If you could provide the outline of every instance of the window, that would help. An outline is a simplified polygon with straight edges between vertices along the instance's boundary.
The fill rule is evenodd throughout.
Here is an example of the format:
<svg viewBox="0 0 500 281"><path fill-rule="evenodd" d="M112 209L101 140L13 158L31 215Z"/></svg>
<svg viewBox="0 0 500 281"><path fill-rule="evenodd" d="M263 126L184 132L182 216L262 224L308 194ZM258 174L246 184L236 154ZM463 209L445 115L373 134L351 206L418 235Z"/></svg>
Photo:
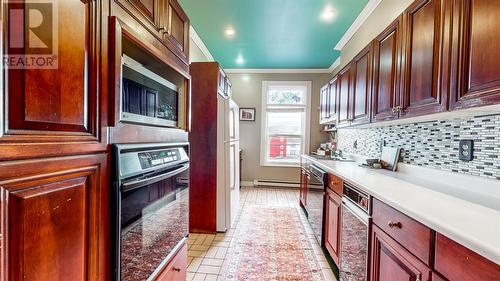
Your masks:
<svg viewBox="0 0 500 281"><path fill-rule="evenodd" d="M264 81L262 92L262 128L261 151L261 165L266 166L298 166L300 163L300 155L308 152L309 130L309 112L311 81Z"/></svg>

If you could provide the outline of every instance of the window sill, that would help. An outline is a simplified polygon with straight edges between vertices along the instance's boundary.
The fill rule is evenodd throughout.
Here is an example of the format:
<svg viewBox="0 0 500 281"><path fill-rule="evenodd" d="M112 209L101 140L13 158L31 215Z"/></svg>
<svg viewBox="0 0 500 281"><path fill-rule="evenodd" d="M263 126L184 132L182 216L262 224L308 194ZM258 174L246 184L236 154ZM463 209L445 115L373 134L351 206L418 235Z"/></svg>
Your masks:
<svg viewBox="0 0 500 281"><path fill-rule="evenodd" d="M265 167L276 167L293 168L298 168L300 167L300 163L282 163L270 162L266 162L262 163L261 161L260 166Z"/></svg>

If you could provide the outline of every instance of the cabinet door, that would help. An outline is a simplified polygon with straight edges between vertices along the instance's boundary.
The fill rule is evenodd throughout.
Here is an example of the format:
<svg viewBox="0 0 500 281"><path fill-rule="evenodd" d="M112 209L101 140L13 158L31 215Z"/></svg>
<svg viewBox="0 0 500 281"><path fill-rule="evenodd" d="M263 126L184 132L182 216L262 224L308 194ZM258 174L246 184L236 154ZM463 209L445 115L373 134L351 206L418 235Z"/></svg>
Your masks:
<svg viewBox="0 0 500 281"><path fill-rule="evenodd" d="M498 50L500 43L500 29L496 28L500 25L500 18L498 14L500 10L500 1L482 0L468 1L470 0L453 0L453 34L457 35L453 37L452 62L452 73L450 83L450 108L455 109L472 107L493 104L500 102L500 69L497 64L500 59L500 54Z"/></svg>
<svg viewBox="0 0 500 281"><path fill-rule="evenodd" d="M349 64L340 71L338 77L339 89L338 98L339 108L338 127L344 127L349 125L351 120L350 115L350 105L351 79L351 64Z"/></svg>
<svg viewBox="0 0 500 281"><path fill-rule="evenodd" d="M403 50L404 54L402 77L402 102L401 117L410 117L440 112L447 109L447 93L441 90L439 81L441 74L441 60L442 42L443 36L448 36L443 31L443 9L442 4L445 0L417 0L403 13L403 18L405 34Z"/></svg>
<svg viewBox="0 0 500 281"><path fill-rule="evenodd" d="M322 87L320 93L320 122L326 122L329 117L329 98L328 85L326 85Z"/></svg>
<svg viewBox="0 0 500 281"><path fill-rule="evenodd" d="M352 124L364 124L370 122L371 99L372 87L372 45L369 45L354 58L353 63L353 92L351 96L350 109L349 111L351 115L350 119L352 119Z"/></svg>
<svg viewBox="0 0 500 281"><path fill-rule="evenodd" d="M372 233L371 237L372 241L371 262L371 281L391 281L395 280L402 281L426 281L431 280L431 270L423 263L376 226L372 224Z"/></svg>
<svg viewBox="0 0 500 281"><path fill-rule="evenodd" d="M102 120L107 107L107 91L102 92L100 81L105 85L105 81L101 79L100 73L101 61L106 59L106 52L100 53L100 17L101 13L100 6L93 1L67 0L61 0L50 3L35 3L31 1L18 1L5 3L5 7L11 15L7 23L13 34L3 33L5 43L4 55L14 60L23 57L45 63L22 67L10 67L4 69L4 77L8 77L8 82L0 99L0 103L5 103L6 111L0 118L6 118L1 122L5 125L0 133L0 143L10 143L13 149L4 149L0 159L13 159L20 155L37 157L43 155L70 154L76 150L80 153L94 151L105 137L101 135L100 124L105 124L107 119ZM28 31L29 19L28 15L32 13L42 16L44 20L41 27L31 32L31 36L23 37L23 27ZM16 148L16 143L37 143L36 147L31 145ZM106 149L104 145L99 145L100 150ZM45 149L40 143L47 144ZM86 143L81 145L75 143Z"/></svg>
<svg viewBox="0 0 500 281"><path fill-rule="evenodd" d="M187 16L181 7L176 0L162 0L164 1L168 1L168 40L180 51L184 54L184 58L189 58L189 20Z"/></svg>
<svg viewBox="0 0 500 281"><path fill-rule="evenodd" d="M0 179L2 231L1 235L2 239L1 249L4 262L2 269L2 280L28 280L32 281L63 280L107 280L108 242L108 205L106 167L106 156L102 155L27 161L5 162L0 165Z"/></svg>
<svg viewBox="0 0 500 281"><path fill-rule="evenodd" d="M373 75L373 93L372 116L372 121L392 120L398 118L398 113L394 111L399 104L399 82L400 54L401 44L400 33L401 17L393 22L378 36L373 41L374 46Z"/></svg>
<svg viewBox="0 0 500 281"><path fill-rule="evenodd" d="M341 217L341 198L331 190L328 190L327 195L326 205L325 230L325 245L332 258L339 267L340 244Z"/></svg>
<svg viewBox="0 0 500 281"><path fill-rule="evenodd" d="M329 83L329 108L328 106L330 119L335 120L337 120L338 114L338 80L336 75Z"/></svg>

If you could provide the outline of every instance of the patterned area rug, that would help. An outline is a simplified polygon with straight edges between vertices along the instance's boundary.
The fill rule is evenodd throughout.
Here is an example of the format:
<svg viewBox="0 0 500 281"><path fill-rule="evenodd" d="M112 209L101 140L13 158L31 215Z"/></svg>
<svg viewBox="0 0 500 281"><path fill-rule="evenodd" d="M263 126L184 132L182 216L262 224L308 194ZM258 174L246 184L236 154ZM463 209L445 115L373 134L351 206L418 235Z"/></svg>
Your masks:
<svg viewBox="0 0 500 281"><path fill-rule="evenodd" d="M293 280L314 281L324 281L321 271L321 268L316 258L302 222L297 208L277 207L267 207L251 206L243 209L233 241L232 250L229 257L224 280L229 281L258 281L289 281Z"/></svg>

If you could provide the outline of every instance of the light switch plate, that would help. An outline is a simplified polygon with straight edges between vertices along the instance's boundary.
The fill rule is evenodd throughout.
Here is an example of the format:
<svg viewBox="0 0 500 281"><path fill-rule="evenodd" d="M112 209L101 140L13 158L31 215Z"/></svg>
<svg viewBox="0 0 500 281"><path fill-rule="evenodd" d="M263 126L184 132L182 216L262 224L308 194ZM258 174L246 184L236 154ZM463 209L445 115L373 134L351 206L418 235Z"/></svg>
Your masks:
<svg viewBox="0 0 500 281"><path fill-rule="evenodd" d="M472 161L473 159L473 140L460 140L459 143L459 159L463 161Z"/></svg>

